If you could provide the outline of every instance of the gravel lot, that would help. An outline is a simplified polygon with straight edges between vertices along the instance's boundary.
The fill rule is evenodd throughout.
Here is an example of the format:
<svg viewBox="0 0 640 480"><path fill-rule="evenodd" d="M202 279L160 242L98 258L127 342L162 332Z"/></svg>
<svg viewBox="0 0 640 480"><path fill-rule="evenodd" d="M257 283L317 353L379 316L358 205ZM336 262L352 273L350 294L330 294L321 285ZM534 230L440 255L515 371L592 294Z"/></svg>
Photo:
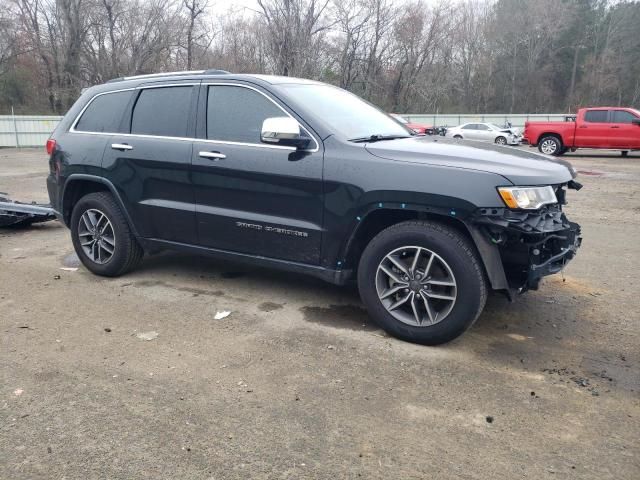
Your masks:
<svg viewBox="0 0 640 480"><path fill-rule="evenodd" d="M361 478L508 479L521 478L640 479L640 285L637 274L640 256L640 152L622 160L618 154L604 155L566 155L580 172L584 190L569 193L568 216L583 225L584 246L564 274L548 278L538 292L530 292L512 304L495 294L475 327L453 343L433 349L391 339L369 322L356 293L300 276L237 266L193 256L165 254L147 259L137 271L115 280L93 276L81 267L75 272L60 269L78 266L66 227L54 222L22 230L0 230L0 380L0 478L131 479ZM42 149L6 150L0 150L0 189L20 201L46 201L46 156ZM157 338L142 341L137 334L157 332ZM218 321L213 316L221 309L232 313Z"/></svg>

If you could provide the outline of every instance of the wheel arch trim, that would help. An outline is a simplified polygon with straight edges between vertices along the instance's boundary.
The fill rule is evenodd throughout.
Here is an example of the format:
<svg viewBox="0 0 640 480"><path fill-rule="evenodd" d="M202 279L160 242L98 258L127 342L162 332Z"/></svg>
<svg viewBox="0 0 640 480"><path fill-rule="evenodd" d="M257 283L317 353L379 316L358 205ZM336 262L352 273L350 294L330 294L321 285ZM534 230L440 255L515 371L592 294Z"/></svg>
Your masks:
<svg viewBox="0 0 640 480"><path fill-rule="evenodd" d="M94 175L78 173L72 174L66 179L62 193L62 201L60 207L62 217L66 219L67 217L66 212L64 210L65 200L69 186L74 183L82 181L89 182L98 183L106 186L115 199L121 209L134 236L139 237L137 230L126 208L122 199L113 183L106 178Z"/></svg>
<svg viewBox="0 0 640 480"><path fill-rule="evenodd" d="M353 258L354 252L358 247L357 242L358 235L367 223L367 219L373 213L378 211L393 212L400 212L425 216L435 221L456 225L467 234L480 256L492 289L497 290L505 290L510 297L509 287L498 247L485 238L480 229L465 219L470 212L458 211L452 208L433 207L425 205L411 205L408 209L406 204L390 205L386 208L375 208L382 204L377 204L358 217L355 225L350 231L348 239L342 249L341 259ZM399 219L398 223L406 220ZM344 267L351 268L348 264Z"/></svg>

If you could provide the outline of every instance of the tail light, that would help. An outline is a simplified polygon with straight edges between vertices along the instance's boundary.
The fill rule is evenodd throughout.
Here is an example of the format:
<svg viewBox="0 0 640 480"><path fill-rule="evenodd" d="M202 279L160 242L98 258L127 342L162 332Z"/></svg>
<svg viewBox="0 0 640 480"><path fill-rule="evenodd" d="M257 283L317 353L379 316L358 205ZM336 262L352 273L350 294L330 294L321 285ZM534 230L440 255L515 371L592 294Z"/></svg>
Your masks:
<svg viewBox="0 0 640 480"><path fill-rule="evenodd" d="M50 138L50 139L47 140L46 145L46 151L48 155L51 155L54 151L56 147L56 140Z"/></svg>

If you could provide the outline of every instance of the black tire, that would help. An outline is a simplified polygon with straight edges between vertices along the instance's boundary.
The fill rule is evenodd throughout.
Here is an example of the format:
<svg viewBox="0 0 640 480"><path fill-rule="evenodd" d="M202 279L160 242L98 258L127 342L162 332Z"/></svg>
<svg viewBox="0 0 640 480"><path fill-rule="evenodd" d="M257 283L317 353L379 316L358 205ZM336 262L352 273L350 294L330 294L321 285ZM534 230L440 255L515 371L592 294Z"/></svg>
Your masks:
<svg viewBox="0 0 640 480"><path fill-rule="evenodd" d="M627 151L621 151L621 156L624 157L628 157L629 152Z"/></svg>
<svg viewBox="0 0 640 480"><path fill-rule="evenodd" d="M460 135L454 135L453 138L459 140L463 139L464 138Z"/></svg>
<svg viewBox="0 0 640 480"><path fill-rule="evenodd" d="M556 156L560 156L566 152L560 138L554 135L548 135L541 138L538 143L538 148L541 153Z"/></svg>
<svg viewBox="0 0 640 480"><path fill-rule="evenodd" d="M373 320L388 333L402 340L427 345L436 345L448 342L459 336L474 323L484 308L487 296L487 285L481 261L473 246L462 234L447 226L439 223L426 221L410 221L394 225L382 231L367 245L360 259L358 271L358 285L361 298ZM396 318L387 309L378 295L376 277L379 273L379 266L388 254L406 246L422 247L436 254L448 264L456 283L456 298L450 311L441 320L429 325L411 325Z"/></svg>
<svg viewBox="0 0 640 480"><path fill-rule="evenodd" d="M144 251L135 238L121 209L111 194L106 192L95 192L81 198L74 207L71 218L71 231L72 241L76 252L83 265L94 274L110 277L119 276L135 268L143 258ZM112 255L106 263L97 263L86 253L81 244L79 233L82 215L89 210L96 210L104 214L112 226L115 244Z"/></svg>
<svg viewBox="0 0 640 480"><path fill-rule="evenodd" d="M507 145L507 141L506 137L502 136L500 136L496 138L494 143L500 145Z"/></svg>

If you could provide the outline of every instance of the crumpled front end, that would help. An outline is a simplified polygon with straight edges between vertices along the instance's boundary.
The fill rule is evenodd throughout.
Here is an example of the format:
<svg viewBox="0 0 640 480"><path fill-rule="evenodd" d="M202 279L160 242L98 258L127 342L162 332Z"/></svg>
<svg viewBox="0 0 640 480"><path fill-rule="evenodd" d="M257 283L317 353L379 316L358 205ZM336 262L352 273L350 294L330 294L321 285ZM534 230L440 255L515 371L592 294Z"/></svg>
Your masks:
<svg viewBox="0 0 640 480"><path fill-rule="evenodd" d="M505 274L510 288L522 292L531 289L537 289L542 277L560 272L575 255L582 242L580 226L576 223L569 221L563 212L561 204L564 203L564 191L557 192L560 203L546 206L534 211L514 210L506 208L487 208L479 209L474 216L473 223L478 226L491 243L498 247Z"/></svg>

